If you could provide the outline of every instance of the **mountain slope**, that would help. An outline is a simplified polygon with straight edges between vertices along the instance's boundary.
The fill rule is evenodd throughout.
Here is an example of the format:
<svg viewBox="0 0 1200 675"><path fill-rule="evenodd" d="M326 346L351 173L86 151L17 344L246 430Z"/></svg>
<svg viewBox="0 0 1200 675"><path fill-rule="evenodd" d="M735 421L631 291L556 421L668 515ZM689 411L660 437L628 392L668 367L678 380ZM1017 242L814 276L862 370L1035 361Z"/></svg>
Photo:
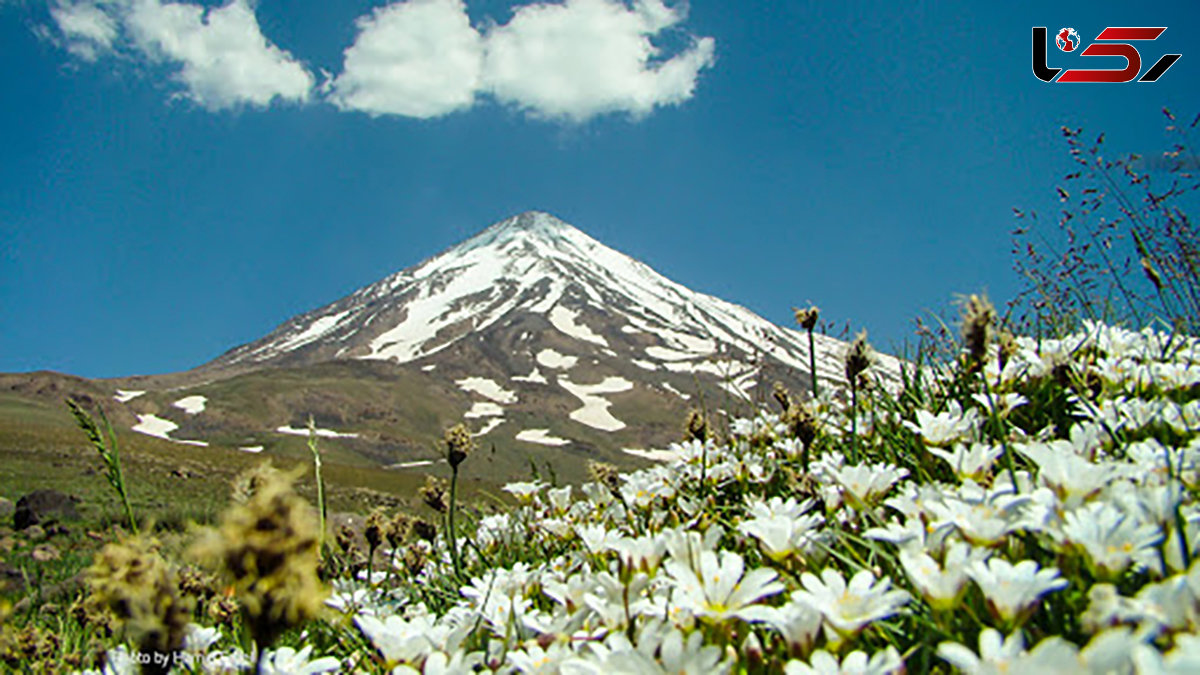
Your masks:
<svg viewBox="0 0 1200 675"><path fill-rule="evenodd" d="M118 395L142 432L191 443L213 443L271 453L298 453L296 436L310 415L347 460L414 470L436 468L435 440L441 428L461 419L477 434L497 475L518 475L531 461L571 478L582 476L587 460L635 463L639 448L664 447L678 437L683 416L693 406L739 413L765 398L776 380L796 391L808 389L808 336L773 324L742 307L688 289L548 214L530 211L499 222L469 240L325 306L289 320L259 340L237 347L189 373L119 380L115 385L150 393ZM823 381L840 381L843 342L816 336L817 370Z"/></svg>
<svg viewBox="0 0 1200 675"><path fill-rule="evenodd" d="M761 350L793 369L808 369L807 338L796 331L780 328L740 306L690 290L660 275L642 263L602 245L579 230L547 214L530 211L495 224L472 239L331 304L290 320L262 339L230 351L206 367L217 370L273 363L311 363L334 358L382 359L405 363L426 359L458 341L522 314L542 315L557 331L582 343L610 349L617 343L631 345L642 359L678 373L704 367L702 363L725 348L743 361ZM817 340L818 361L823 377L838 379L840 342L820 335ZM595 329L579 314L594 315L602 326ZM640 348L641 334L659 338Z"/></svg>

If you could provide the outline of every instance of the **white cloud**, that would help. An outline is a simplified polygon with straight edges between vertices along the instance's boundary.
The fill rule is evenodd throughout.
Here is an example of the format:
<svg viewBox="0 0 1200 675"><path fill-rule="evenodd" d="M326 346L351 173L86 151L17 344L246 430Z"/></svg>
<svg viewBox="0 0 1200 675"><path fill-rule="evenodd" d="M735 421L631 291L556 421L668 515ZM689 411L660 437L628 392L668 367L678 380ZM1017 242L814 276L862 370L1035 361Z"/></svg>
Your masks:
<svg viewBox="0 0 1200 675"><path fill-rule="evenodd" d="M710 38L696 39L686 51L665 60L650 39L684 21L685 9L668 6L660 0L634 0L632 7L619 0L568 0L562 4L540 3L518 6L508 24L492 26L482 35L471 26L462 0L408 0L383 7L358 20L359 36L346 52L343 72L334 83L330 100L343 109L361 110L373 115L393 114L424 118L442 115L469 107L483 92L537 116L581 121L604 113L625 112L643 116L659 106L682 103L692 97L699 72L713 63L714 41Z"/></svg>
<svg viewBox="0 0 1200 675"><path fill-rule="evenodd" d="M201 105L211 109L229 108L244 104L267 107L274 98L302 102L306 100L313 85L313 76L287 52L270 43L262 33L256 17L245 0L235 0L220 8L206 9L198 5L183 3L163 3L158 0L134 0L126 17L126 25L133 43L147 55L179 66L177 77L187 88L187 95Z"/></svg>
<svg viewBox="0 0 1200 675"><path fill-rule="evenodd" d="M686 38L680 27L686 17L686 4L668 5L662 0L565 0L561 3L537 2L516 7L508 24L472 27L463 0L402 0L379 8L358 19L356 41L345 50L341 75L325 84L318 94L340 109L421 118L437 117L469 108L484 96L542 118L581 121L610 112L644 116L658 107L679 104L693 97L700 72L714 64L715 43L712 38L691 38L685 49L671 55L653 43L667 31ZM106 51L171 67L185 97L210 110L249 106L266 107L276 100L303 103L313 100L314 76L300 61L264 37L253 9L254 0L230 0L222 7L208 8L196 3L158 0L56 0L50 13L58 33L55 39L75 55L90 62Z"/></svg>
<svg viewBox="0 0 1200 675"><path fill-rule="evenodd" d="M95 61L100 53L110 51L118 35L118 27L115 19L94 4L86 2L75 3L59 2L50 9L51 16L61 32L67 50L85 61Z"/></svg>
<svg viewBox="0 0 1200 675"><path fill-rule="evenodd" d="M51 15L69 50L84 59L94 60L98 53L119 48L136 56L176 68L175 78L186 88L183 95L211 111L243 105L267 107L277 98L286 101L304 102L309 98L314 82L312 74L290 54L271 43L263 34L248 0L233 0L221 7L207 8L197 4L169 2L158 0L83 0L70 4L61 2L52 10Z"/></svg>
<svg viewBox="0 0 1200 675"><path fill-rule="evenodd" d="M471 27L462 0L412 0L379 8L356 22L360 32L353 45L346 50L343 71L334 82L330 100L340 108L363 111L372 115L392 114L423 118L438 116L471 106L478 86L483 49L480 35Z"/></svg>
<svg viewBox="0 0 1200 675"><path fill-rule="evenodd" d="M666 7L660 0L636 0L632 8L614 0L569 0L564 4L532 4L518 8L510 22L489 31L484 76L488 89L499 99L542 116L580 120L608 112L628 112L641 116L660 106L680 103L692 97L699 72L713 63L715 43L710 37L697 40L686 51L664 61L650 38L684 20L684 10Z"/></svg>

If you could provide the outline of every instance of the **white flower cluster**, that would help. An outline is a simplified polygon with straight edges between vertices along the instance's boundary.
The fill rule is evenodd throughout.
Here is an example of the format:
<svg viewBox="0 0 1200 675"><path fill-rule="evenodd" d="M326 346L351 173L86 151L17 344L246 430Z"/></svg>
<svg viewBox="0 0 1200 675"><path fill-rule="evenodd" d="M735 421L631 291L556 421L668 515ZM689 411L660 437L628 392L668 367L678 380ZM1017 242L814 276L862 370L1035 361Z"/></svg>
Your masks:
<svg viewBox="0 0 1200 675"><path fill-rule="evenodd" d="M1088 323L1080 333L1062 340L1016 339L1017 350L1001 354L997 344L981 372L919 383L921 396L885 393L856 411L818 402L822 434L808 453L789 433L784 417L766 414L734 424L722 441L678 443L673 462L579 487L555 487L536 481L508 485L517 506L483 519L458 543L471 578L456 578L443 540L433 544L430 561L410 584L386 593L345 586L332 602L370 645L374 661L391 673L718 673L744 670L795 673L899 673L951 668L970 673L1017 672L1200 673L1200 449L1200 341ZM856 464L845 459L851 415L860 420Z"/></svg>

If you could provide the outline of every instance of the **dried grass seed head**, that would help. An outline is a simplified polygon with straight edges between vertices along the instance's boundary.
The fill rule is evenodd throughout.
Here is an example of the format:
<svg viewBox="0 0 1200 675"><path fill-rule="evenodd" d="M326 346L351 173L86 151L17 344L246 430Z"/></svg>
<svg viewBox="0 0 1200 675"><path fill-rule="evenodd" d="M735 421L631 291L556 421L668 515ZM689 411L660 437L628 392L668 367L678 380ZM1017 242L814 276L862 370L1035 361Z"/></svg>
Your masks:
<svg viewBox="0 0 1200 675"><path fill-rule="evenodd" d="M616 492L620 486L620 474L618 470L614 465L603 462L589 461L587 466L589 474L593 480L603 485L612 492Z"/></svg>
<svg viewBox="0 0 1200 675"><path fill-rule="evenodd" d="M412 521L412 531L421 540L432 543L436 540L437 532L437 528L435 524L420 518L418 518Z"/></svg>
<svg viewBox="0 0 1200 675"><path fill-rule="evenodd" d="M820 428L819 420L808 404L798 403L792 405L784 415L783 420L788 427L791 433L803 443L805 447L809 447L818 435Z"/></svg>
<svg viewBox="0 0 1200 675"><path fill-rule="evenodd" d="M463 423L459 423L445 430L442 441L445 447L447 460L452 468L457 468L476 448L473 438Z"/></svg>
<svg viewBox="0 0 1200 675"><path fill-rule="evenodd" d="M819 309L814 305L804 309L793 308L796 322L806 330L811 332L815 327L818 321L819 315Z"/></svg>
<svg viewBox="0 0 1200 675"><path fill-rule="evenodd" d="M372 511L367 518L364 527L364 536L368 544L369 548L373 551L379 547L387 536L387 533L390 526L390 521L386 515L382 507Z"/></svg>
<svg viewBox="0 0 1200 675"><path fill-rule="evenodd" d="M790 393L782 383L776 382L773 388L772 395L781 408L781 412L786 414L792 404Z"/></svg>
<svg viewBox="0 0 1200 675"><path fill-rule="evenodd" d="M438 513L445 513L447 509L446 496L447 485L445 481L433 476L427 476L425 485L418 489L418 493L424 503Z"/></svg>
<svg viewBox="0 0 1200 675"><path fill-rule="evenodd" d="M94 607L103 607L123 624L142 652L169 655L182 649L187 625L191 617L192 601L188 598L181 598L175 573L158 551L158 542L142 535L107 544L96 556L86 572L87 584L90 590L88 602Z"/></svg>
<svg viewBox="0 0 1200 675"><path fill-rule="evenodd" d="M693 409L689 413L685 423L684 440L691 440L698 441L702 443L707 441L710 436L710 427L703 412L699 410Z"/></svg>
<svg viewBox="0 0 1200 675"><path fill-rule="evenodd" d="M875 358L874 352L867 340L867 333L864 329L855 338L846 351L844 358L844 364L845 374L848 382L857 385L859 376L863 374L874 362Z"/></svg>
<svg viewBox="0 0 1200 675"><path fill-rule="evenodd" d="M992 334L993 326L996 320L996 310L990 300L984 295L971 294L965 301L962 328L964 349L969 369L973 371L978 369L985 359Z"/></svg>
<svg viewBox="0 0 1200 675"><path fill-rule="evenodd" d="M193 550L201 557L218 561L231 582L251 635L260 647L270 645L284 630L301 624L318 615L328 592L318 579L318 518L314 508L293 491L293 482L306 469L302 466L286 474L268 467L255 473L260 478L246 503L234 505L224 513L219 529L209 531Z"/></svg>

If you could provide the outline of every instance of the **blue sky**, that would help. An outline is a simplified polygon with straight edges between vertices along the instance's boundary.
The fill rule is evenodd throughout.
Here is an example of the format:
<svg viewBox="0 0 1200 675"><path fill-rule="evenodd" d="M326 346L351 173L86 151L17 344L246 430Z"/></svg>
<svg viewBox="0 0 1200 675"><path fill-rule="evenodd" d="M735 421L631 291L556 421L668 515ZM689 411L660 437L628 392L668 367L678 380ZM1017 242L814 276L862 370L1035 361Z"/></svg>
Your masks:
<svg viewBox="0 0 1200 675"><path fill-rule="evenodd" d="M186 370L267 332L283 321L426 258L504 217L532 208L550 212L685 285L747 306L778 323L790 324L792 306L814 301L827 318L866 329L883 348L910 337L913 318L949 309L956 294L985 290L1002 302L1018 288L1009 250L1013 206L1055 213L1054 187L1072 167L1058 130L1064 124L1107 133L1108 151L1153 154L1165 147L1163 105L1189 120L1200 111L1200 5L1193 3L942 3L764 2L571 0L567 5L446 0L176 4L153 0L0 1L0 59L9 66L0 109L0 371L50 369L95 377ZM1139 45L1146 62L1172 51L1184 57L1156 84L1044 84L1030 73L1030 30L1036 25L1075 27L1087 42L1105 26L1168 26L1157 42ZM1085 65L1050 45L1051 66ZM1094 59L1093 67L1119 67L1119 60Z"/></svg>

